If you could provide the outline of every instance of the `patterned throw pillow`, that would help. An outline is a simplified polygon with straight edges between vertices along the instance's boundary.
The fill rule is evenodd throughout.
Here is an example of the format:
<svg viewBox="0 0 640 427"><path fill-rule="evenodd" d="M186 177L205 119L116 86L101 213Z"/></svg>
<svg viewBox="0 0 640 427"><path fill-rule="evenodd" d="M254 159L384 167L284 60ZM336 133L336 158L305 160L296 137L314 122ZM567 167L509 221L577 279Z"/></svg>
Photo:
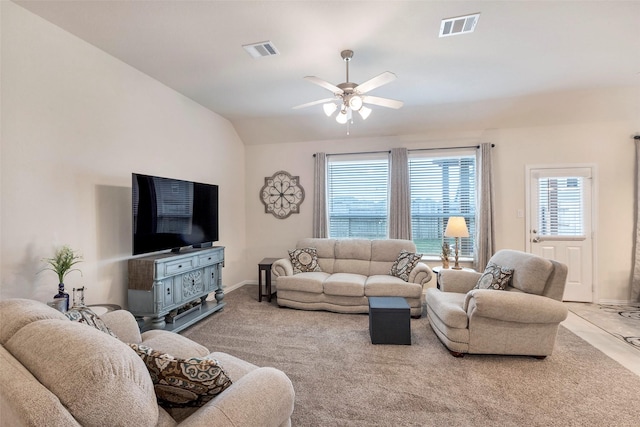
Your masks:
<svg viewBox="0 0 640 427"><path fill-rule="evenodd" d="M322 271L318 264L318 261L316 248L303 248L301 249L297 249L292 251L288 251L291 262L292 262L294 274L305 272L320 272Z"/></svg>
<svg viewBox="0 0 640 427"><path fill-rule="evenodd" d="M421 260L423 254L412 253L407 251L403 249L400 252L396 260L392 266L389 274L393 276L398 277L408 282L409 278L409 274L420 260Z"/></svg>
<svg viewBox="0 0 640 427"><path fill-rule="evenodd" d="M81 307L73 307L64 313L70 320L75 322L82 323L95 328L112 336L115 338L118 338L107 326L102 319L93 312L90 308L85 306Z"/></svg>
<svg viewBox="0 0 640 427"><path fill-rule="evenodd" d="M474 289L482 289L505 290L512 276L514 270L510 268L500 266L491 262L489 262L485 270L479 279Z"/></svg>
<svg viewBox="0 0 640 427"><path fill-rule="evenodd" d="M230 379L218 361L214 359L197 357L186 359L180 359L152 349L144 345L130 344L128 345L142 358L150 374L158 401L161 406L172 407L201 407L232 384Z"/></svg>

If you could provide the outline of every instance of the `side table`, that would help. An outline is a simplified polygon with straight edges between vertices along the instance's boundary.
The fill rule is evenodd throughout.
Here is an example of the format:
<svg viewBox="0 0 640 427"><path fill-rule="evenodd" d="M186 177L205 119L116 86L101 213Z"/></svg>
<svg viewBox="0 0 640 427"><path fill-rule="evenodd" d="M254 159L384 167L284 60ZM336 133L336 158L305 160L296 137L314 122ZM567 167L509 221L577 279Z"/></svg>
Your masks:
<svg viewBox="0 0 640 427"><path fill-rule="evenodd" d="M369 297L369 331L372 344L384 344L411 345L410 308L404 297Z"/></svg>
<svg viewBox="0 0 640 427"><path fill-rule="evenodd" d="M262 297L266 296L268 302L271 302L271 270L272 264L280 258L264 258L258 264L258 301L262 303ZM263 274L264 272L264 277L265 293L262 292L263 286Z"/></svg>

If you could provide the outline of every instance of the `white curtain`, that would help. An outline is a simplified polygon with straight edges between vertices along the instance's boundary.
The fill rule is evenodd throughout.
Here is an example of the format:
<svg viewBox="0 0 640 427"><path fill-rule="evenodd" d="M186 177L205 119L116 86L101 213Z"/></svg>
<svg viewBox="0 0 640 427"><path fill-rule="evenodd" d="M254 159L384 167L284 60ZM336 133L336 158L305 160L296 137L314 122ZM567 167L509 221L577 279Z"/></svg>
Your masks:
<svg viewBox="0 0 640 427"><path fill-rule="evenodd" d="M313 225L313 238L328 238L326 191L326 153L316 153L314 156L315 160L314 179Z"/></svg>
<svg viewBox="0 0 640 427"><path fill-rule="evenodd" d="M477 162L477 184L478 188L477 195L476 238L476 244L474 250L474 270L483 272L488 261L493 254L495 245L495 238L493 214L493 196L491 143L483 143L478 147Z"/></svg>
<svg viewBox="0 0 640 427"><path fill-rule="evenodd" d="M404 239L411 240L411 205L410 188L408 164L408 153L406 148L394 148L391 150L390 171L390 192L389 201L390 205L389 214L389 238L394 239Z"/></svg>
<svg viewBox="0 0 640 427"><path fill-rule="evenodd" d="M631 301L640 302L640 136L635 136L636 159L635 162L636 184L635 207L635 245L633 271L631 282Z"/></svg>

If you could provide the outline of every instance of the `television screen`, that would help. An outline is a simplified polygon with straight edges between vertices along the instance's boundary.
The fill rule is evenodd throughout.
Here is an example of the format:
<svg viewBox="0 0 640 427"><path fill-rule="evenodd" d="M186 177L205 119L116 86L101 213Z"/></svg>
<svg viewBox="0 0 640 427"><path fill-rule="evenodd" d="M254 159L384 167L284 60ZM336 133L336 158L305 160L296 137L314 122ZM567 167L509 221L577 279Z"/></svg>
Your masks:
<svg viewBox="0 0 640 427"><path fill-rule="evenodd" d="M218 186L214 185L133 173L132 180L133 252L134 255L170 249L177 251L184 246L205 246L218 240Z"/></svg>

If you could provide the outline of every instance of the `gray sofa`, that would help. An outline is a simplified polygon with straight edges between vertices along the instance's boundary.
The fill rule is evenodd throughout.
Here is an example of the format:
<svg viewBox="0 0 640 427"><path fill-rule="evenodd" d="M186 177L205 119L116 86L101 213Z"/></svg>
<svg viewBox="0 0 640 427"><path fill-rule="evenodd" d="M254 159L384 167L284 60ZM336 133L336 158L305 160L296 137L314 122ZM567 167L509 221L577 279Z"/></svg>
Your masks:
<svg viewBox="0 0 640 427"><path fill-rule="evenodd" d="M111 311L100 317L119 339L85 324L70 321L61 313L43 303L24 299L8 299L0 302L0 425L5 426L234 426L289 426L294 404L294 392L291 381L284 373L273 368L259 367L224 353L210 353L208 349L180 335L162 330L147 331L141 335L133 315L125 310ZM200 408L171 408L172 415L158 405L151 377L143 361L125 342L141 344L180 358L199 357L211 357L217 359L232 381L232 385Z"/></svg>
<svg viewBox="0 0 640 427"><path fill-rule="evenodd" d="M488 263L513 270L505 290L485 289L474 289L483 273L458 270L441 270L438 277L438 288L428 288L426 295L427 316L432 329L454 356L460 356L466 353L485 354L527 355L542 358L552 354L559 325L567 316L569 310L561 303L567 275L567 265L531 254L513 250L501 250L492 256Z"/></svg>
<svg viewBox="0 0 640 427"><path fill-rule="evenodd" d="M315 248L317 252L317 262L321 271L295 273L290 257L280 259L272 265L272 272L276 279L277 301L280 306L308 310L325 310L343 313L369 313L368 296L395 296L404 297L410 305L410 309L412 317L420 317L422 313L423 289L432 277L432 270L424 263L418 262L408 275L407 281L389 274L402 249L411 253L416 253L415 244L410 240L388 239L373 240L365 239L334 239L306 238L297 242L296 249Z"/></svg>

